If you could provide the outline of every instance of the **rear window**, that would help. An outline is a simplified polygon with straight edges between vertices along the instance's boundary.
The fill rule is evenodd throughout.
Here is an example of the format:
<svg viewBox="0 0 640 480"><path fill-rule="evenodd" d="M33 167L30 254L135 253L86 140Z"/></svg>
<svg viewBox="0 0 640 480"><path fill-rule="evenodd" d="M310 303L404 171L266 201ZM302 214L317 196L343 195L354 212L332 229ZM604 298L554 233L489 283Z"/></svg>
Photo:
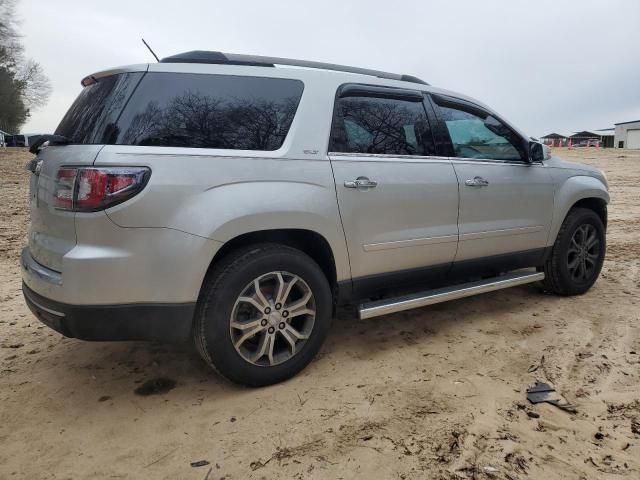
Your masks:
<svg viewBox="0 0 640 480"><path fill-rule="evenodd" d="M303 83L297 80L256 77L216 75L161 73L147 73L117 123L117 134L111 139L114 144L228 149L261 150L276 150L282 145L291 125L303 91Z"/></svg>
<svg viewBox="0 0 640 480"><path fill-rule="evenodd" d="M85 87L72 105L54 133L70 138L73 143L86 144L94 144L107 143L110 132L114 127L115 123L125 104L144 73L126 73L99 78L97 82Z"/></svg>
<svg viewBox="0 0 640 480"><path fill-rule="evenodd" d="M303 92L303 84L300 80L221 75L163 73L127 73L100 78L97 83L85 87L60 124L55 134L67 136L75 143L231 149L256 150L276 150L282 145L291 125Z"/></svg>

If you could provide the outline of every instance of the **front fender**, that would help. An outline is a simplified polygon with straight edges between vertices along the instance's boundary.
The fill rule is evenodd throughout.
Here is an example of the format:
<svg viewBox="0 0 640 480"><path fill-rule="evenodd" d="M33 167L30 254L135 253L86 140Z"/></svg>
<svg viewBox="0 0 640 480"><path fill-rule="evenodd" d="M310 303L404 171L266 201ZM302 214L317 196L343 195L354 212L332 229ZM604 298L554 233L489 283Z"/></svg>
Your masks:
<svg viewBox="0 0 640 480"><path fill-rule="evenodd" d="M605 184L597 178L585 175L579 175L570 177L560 185L555 194L554 203L554 212L548 242L549 246L553 245L563 222L571 208L579 201L590 198L597 198L609 203L610 197Z"/></svg>

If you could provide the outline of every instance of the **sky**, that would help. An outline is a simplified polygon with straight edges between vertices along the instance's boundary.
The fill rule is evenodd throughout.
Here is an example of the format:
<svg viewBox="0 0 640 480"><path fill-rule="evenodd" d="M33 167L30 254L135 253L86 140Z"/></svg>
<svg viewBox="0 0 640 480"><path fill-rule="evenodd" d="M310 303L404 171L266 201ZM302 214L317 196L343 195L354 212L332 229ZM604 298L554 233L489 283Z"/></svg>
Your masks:
<svg viewBox="0 0 640 480"><path fill-rule="evenodd" d="M578 131L613 127L614 123L640 119L640 0L550 0L526 1L511 0L333 1L277 1L155 0L151 1L19 0L18 15L27 55L40 62L54 87L48 105L34 112L22 131L26 133L51 133L81 89L80 80L88 74L116 66L155 61L139 38L144 37L160 57L191 50L209 50L313 60L415 75L435 86L460 92L484 102L529 135L538 136L553 132L568 134Z"/></svg>

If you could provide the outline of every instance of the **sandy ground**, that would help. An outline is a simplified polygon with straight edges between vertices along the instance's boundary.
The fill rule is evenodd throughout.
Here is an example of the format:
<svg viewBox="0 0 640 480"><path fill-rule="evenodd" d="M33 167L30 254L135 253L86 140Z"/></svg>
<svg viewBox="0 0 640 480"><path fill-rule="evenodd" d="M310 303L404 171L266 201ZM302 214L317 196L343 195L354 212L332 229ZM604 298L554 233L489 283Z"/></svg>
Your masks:
<svg viewBox="0 0 640 480"><path fill-rule="evenodd" d="M210 372L189 347L142 343L90 343L64 338L38 323L28 311L21 296L18 255L27 231L27 173L21 167L30 156L26 151L0 154L0 479L132 478L239 479L290 478L303 479L378 478L391 479L436 478L563 479L640 478L640 187L640 151L582 149L556 151L561 158L580 158L605 170L611 184L609 245L602 277L588 294L570 299L544 295L531 285L364 322L358 321L350 311L340 311L330 337L318 358L298 377L279 385L256 390L231 385ZM549 381L578 409L575 415L546 404L532 406L526 400L526 387L536 379ZM133 392L145 382L159 377L177 382L168 392L144 397ZM204 466L191 466L191 462L208 461Z"/></svg>

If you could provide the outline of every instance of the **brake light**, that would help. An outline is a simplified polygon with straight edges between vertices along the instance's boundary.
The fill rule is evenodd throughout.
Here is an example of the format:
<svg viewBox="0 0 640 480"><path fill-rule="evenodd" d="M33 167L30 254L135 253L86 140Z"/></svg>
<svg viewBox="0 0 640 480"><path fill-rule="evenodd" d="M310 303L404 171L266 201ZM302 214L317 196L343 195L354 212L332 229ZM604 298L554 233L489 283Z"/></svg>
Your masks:
<svg viewBox="0 0 640 480"><path fill-rule="evenodd" d="M141 191L146 184L150 175L150 170L146 167L63 167L58 170L55 192L55 205L58 209L82 212L97 211L112 207L129 199Z"/></svg>
<svg viewBox="0 0 640 480"><path fill-rule="evenodd" d="M56 201L55 206L60 209L71 210L73 205L73 193L77 169L75 168L59 168L57 175L57 179L55 191L55 199Z"/></svg>

